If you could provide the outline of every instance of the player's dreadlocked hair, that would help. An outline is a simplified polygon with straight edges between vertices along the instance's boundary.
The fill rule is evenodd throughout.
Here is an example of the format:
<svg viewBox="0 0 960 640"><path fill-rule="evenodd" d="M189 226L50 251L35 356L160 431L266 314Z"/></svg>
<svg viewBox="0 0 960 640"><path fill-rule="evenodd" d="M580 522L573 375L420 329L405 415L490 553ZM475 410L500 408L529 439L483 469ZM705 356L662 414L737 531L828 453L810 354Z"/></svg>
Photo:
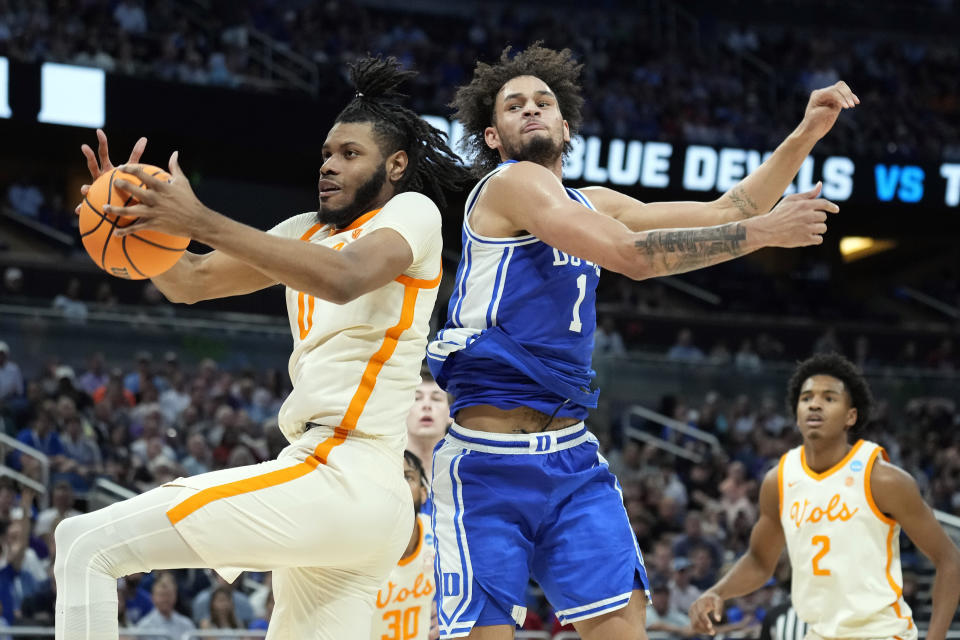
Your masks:
<svg viewBox="0 0 960 640"><path fill-rule="evenodd" d="M803 383L809 378L816 375L827 375L842 381L851 398L851 405L857 409L857 422L848 430L853 434L870 421L873 397L865 378L851 361L836 353L828 353L815 355L800 363L789 380L787 387L787 398L788 408L795 417Z"/></svg>
<svg viewBox="0 0 960 640"><path fill-rule="evenodd" d="M337 117L335 122L371 122L376 140L384 157L398 150L405 150L410 160L401 180L396 185L397 192L416 191L429 196L442 208L446 205L445 190L456 190L469 176L460 159L449 147L446 140L447 134L433 127L410 110L400 105L396 100L407 97L396 90L398 85L417 73L403 70L395 57L365 57L350 65L350 75L357 94Z"/></svg>
<svg viewBox="0 0 960 640"><path fill-rule="evenodd" d="M581 124L583 100L580 91L579 76L583 65L575 61L569 48L558 51L543 47L539 41L511 58L511 46L504 49L497 64L493 65L477 62L471 83L459 87L450 106L455 109L455 118L463 124L465 130L464 139L471 153L475 154L473 169L480 176L495 168L501 161L498 152L488 147L484 139L484 130L496 122L495 101L498 93L505 83L515 77L526 75L535 76L547 84L556 96L561 114L568 122L571 135L575 134ZM571 144L565 143L564 154L569 152Z"/></svg>

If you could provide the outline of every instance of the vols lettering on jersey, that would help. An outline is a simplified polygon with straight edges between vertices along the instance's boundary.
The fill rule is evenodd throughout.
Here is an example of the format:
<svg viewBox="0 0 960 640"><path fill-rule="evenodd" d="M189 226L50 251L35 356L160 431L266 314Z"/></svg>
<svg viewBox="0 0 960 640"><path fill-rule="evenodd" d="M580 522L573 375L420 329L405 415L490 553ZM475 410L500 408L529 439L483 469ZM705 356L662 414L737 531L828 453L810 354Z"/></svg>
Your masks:
<svg viewBox="0 0 960 640"><path fill-rule="evenodd" d="M823 473L816 473L807 466L802 445L784 454L779 463L780 516L792 569L792 600L799 617L809 624L813 633L823 638L867 638L898 637L904 640L916 636L910 610L903 600L899 545L899 524L878 510L870 490L870 475L878 457L887 455L879 445L861 440L854 444L844 459Z"/></svg>
<svg viewBox="0 0 960 640"><path fill-rule="evenodd" d="M469 216L489 179L514 163L508 160L482 179L468 196L462 232L463 255L449 303L447 323L427 349L428 363L439 385L454 396L451 413L468 406L486 404L505 409L527 406L551 415L562 405L556 416L584 419L590 407L596 407L597 394L589 389L594 373L590 366L595 327L595 294L601 267L548 246L532 235L504 238L491 238L479 235L470 227ZM568 197L592 209L592 203L578 190L567 188Z"/></svg>
<svg viewBox="0 0 960 640"><path fill-rule="evenodd" d="M411 192L396 195L381 209L368 212L342 230L316 223L316 213L301 214L276 226L271 233L341 250L378 229L389 228L401 234L410 245L415 260L405 274L377 290L376 295L362 295L342 306L287 287L286 294L288 316L294 342L288 369L294 389L279 411L279 426L291 443L302 434L307 421L339 429L317 456L320 461L353 430L390 439L399 451L405 444L405 416L419 380L418 367L426 344L428 327L440 280L442 240L439 209L427 196ZM376 384L381 375L390 378L391 385ZM357 362L367 363L358 376Z"/></svg>
<svg viewBox="0 0 960 640"><path fill-rule="evenodd" d="M407 558L401 559L390 575L388 582L378 592L371 635L371 640L425 640L429 637L431 616L435 591L433 575L435 554L430 533L430 517L420 513L417 518L420 534L416 550Z"/></svg>

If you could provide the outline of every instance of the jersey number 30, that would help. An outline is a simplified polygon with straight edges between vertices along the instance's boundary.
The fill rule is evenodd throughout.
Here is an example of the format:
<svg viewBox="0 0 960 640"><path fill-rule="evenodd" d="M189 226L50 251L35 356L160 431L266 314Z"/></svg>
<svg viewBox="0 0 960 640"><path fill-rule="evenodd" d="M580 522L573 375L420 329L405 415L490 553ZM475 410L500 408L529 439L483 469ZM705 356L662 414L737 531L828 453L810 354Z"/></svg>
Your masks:
<svg viewBox="0 0 960 640"><path fill-rule="evenodd" d="M582 323L580 317L580 307L585 297L586 291L586 286L587 278L586 274L582 274L577 277L578 296L573 306L572 314L573 318L569 326L570 331L578 332L578 333L582 331Z"/></svg>

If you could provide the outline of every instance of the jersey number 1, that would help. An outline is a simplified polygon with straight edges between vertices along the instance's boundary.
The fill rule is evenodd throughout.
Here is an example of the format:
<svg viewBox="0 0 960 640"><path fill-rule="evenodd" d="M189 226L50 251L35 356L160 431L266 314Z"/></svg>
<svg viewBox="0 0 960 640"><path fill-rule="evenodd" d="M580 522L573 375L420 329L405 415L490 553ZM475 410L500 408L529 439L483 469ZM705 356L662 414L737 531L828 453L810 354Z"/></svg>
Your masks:
<svg viewBox="0 0 960 640"><path fill-rule="evenodd" d="M585 297L586 291L586 284L587 278L586 274L582 274L577 277L578 296L574 304L572 312L573 318L569 326L569 331L581 332L582 328L582 323L580 317L580 307Z"/></svg>

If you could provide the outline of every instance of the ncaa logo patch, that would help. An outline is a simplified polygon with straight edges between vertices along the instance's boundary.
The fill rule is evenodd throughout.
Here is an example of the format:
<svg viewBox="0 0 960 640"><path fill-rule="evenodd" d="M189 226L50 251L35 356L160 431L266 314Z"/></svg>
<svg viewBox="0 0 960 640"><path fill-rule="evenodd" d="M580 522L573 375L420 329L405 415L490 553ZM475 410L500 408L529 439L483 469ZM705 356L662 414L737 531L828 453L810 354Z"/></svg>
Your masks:
<svg viewBox="0 0 960 640"><path fill-rule="evenodd" d="M859 472L863 470L864 466L863 462L859 460L853 460L849 466L850 470L853 472Z"/></svg>

